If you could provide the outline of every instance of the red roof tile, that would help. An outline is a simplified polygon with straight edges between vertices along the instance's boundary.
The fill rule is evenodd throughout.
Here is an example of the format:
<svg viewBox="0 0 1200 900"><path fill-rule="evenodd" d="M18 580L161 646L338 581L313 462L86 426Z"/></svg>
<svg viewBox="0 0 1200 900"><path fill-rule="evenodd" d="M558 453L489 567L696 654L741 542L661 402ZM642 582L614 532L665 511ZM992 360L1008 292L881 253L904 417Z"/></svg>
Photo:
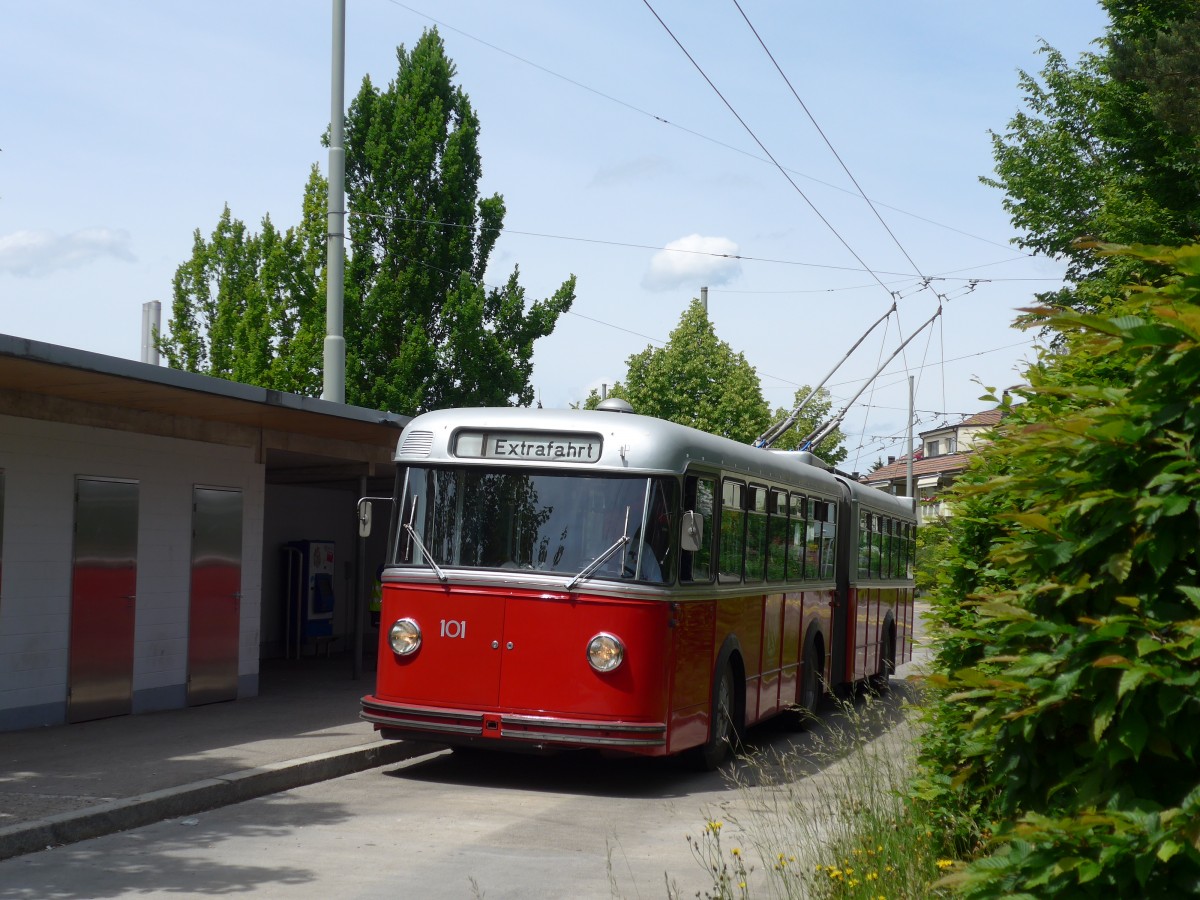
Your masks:
<svg viewBox="0 0 1200 900"><path fill-rule="evenodd" d="M956 474L965 470L969 461L969 455L963 452L913 460L913 478L924 475L947 473ZM859 477L861 482L871 484L899 480L907 477L907 462L903 458Z"/></svg>

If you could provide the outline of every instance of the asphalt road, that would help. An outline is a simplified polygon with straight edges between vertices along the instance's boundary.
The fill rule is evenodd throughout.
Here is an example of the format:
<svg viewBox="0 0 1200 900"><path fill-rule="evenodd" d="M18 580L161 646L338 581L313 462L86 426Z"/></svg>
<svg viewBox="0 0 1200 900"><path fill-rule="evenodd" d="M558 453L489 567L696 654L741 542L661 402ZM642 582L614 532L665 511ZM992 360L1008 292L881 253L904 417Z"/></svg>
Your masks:
<svg viewBox="0 0 1200 900"><path fill-rule="evenodd" d="M799 732L774 723L750 730L747 749L760 760L715 773L697 773L675 760L616 760L585 753L548 758L445 750L199 814L0 861L0 899L226 896L273 898L549 898L671 897L667 884L676 885L679 897L705 896L713 882L693 856L687 837L701 835L709 819L726 822L721 834L725 853L735 846L752 847L751 834L738 830L783 796L810 798L856 770L829 747L842 716L828 711L819 725ZM917 698L917 689L904 678L920 670L928 652L919 646L914 661L900 668L895 688L866 720L870 745L902 750L909 736L902 710ZM764 896L760 860L750 878L754 896ZM776 763L778 756L802 763L791 769Z"/></svg>
<svg viewBox="0 0 1200 900"><path fill-rule="evenodd" d="M0 862L0 898L84 898L228 895L299 898L552 898L667 897L669 880L685 898L713 887L692 854L686 836L700 834L710 818L727 822L722 837L726 848L750 843L737 829L764 800L755 788L732 784L728 773L696 773L671 760L613 760L579 754L550 758L446 751L187 817ZM823 725L800 733L772 725L751 730L750 750L812 756L836 716L827 714ZM887 700L875 729L882 734L900 720L900 707L911 692L901 685ZM837 762L822 751L822 760L798 776L807 784L826 777ZM754 783L762 779L762 770L741 765L742 781Z"/></svg>

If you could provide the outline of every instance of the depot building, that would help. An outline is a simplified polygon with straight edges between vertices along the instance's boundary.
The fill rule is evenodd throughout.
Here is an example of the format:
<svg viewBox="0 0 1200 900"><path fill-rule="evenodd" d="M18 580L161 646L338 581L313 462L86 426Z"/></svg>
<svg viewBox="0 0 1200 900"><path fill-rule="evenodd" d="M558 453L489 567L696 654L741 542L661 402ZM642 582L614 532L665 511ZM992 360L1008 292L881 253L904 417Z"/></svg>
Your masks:
<svg viewBox="0 0 1200 900"><path fill-rule="evenodd" d="M359 496L391 496L397 440L408 417L285 393L0 334L0 732L255 696L261 660L371 653L366 606L388 531L377 527L367 539L358 537L356 506Z"/></svg>

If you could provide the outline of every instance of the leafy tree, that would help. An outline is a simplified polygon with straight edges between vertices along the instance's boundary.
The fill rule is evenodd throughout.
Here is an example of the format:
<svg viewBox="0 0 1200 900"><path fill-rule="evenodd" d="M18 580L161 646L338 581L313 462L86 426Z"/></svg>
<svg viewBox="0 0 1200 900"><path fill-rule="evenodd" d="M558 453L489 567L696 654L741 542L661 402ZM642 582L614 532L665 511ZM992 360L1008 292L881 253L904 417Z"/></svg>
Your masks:
<svg viewBox="0 0 1200 900"><path fill-rule="evenodd" d="M951 532L947 518L938 518L922 522L916 533L915 580L916 591L921 594L927 593L936 586L939 572L946 560L951 539Z"/></svg>
<svg viewBox="0 0 1200 900"><path fill-rule="evenodd" d="M727 343L718 339L701 302L694 298L664 347L650 347L629 357L625 381L614 385L609 395L627 399L638 413L662 418L745 443L753 441L769 425L769 406L763 397L756 372L741 353L735 353ZM594 390L583 405L593 409L600 399Z"/></svg>
<svg viewBox="0 0 1200 900"><path fill-rule="evenodd" d="M628 358L626 380L613 384L608 395L628 400L637 412L673 421L749 444L755 440L774 422L780 421L791 411L780 408L770 415L756 372L741 353L734 353L731 347L717 337L701 301L693 299L663 348L650 347ZM797 450L801 439L827 419L832 400L823 388L804 410L796 423L775 442L775 449ZM820 447L820 457L835 465L846 457L842 433L836 429ZM582 407L593 410L602 399L593 388ZM795 394L797 403L810 393L810 388L802 385Z"/></svg>
<svg viewBox="0 0 1200 900"><path fill-rule="evenodd" d="M1004 204L1021 236L1016 242L1021 247L1068 262L1066 287L1039 296L1046 305L1084 311L1105 310L1130 284L1152 282L1164 273L1152 261L1125 256L1106 257L1090 252L1094 242L1141 243L1183 243L1200 236L1200 118L1197 114L1195 58L1190 55L1200 28L1200 5L1190 0L1104 0L1112 20L1098 52L1085 53L1074 67L1056 50L1043 44L1046 61L1040 79L1022 71L1019 78L1028 109L1015 115L1004 134L992 134L997 178L982 180L1006 192Z"/></svg>
<svg viewBox="0 0 1200 900"><path fill-rule="evenodd" d="M350 108L346 123L347 189L352 218L347 311L347 392L363 405L411 412L444 406L529 404L534 397L530 379L534 341L551 333L559 315L569 309L574 299L575 281L571 276L550 299L533 302L528 310L516 267L501 287L487 287L483 281L490 255L503 226L505 207L501 196L480 197L477 185L483 171L478 150L479 122L464 91L453 84L455 70L435 29L424 33L410 53L399 47L397 75L386 89L376 89L366 77Z"/></svg>
<svg viewBox="0 0 1200 900"><path fill-rule="evenodd" d="M816 395L803 409L794 424L773 443L773 448L780 450L802 450L801 441L809 434L829 420L832 406L832 400L827 390L821 387ZM845 437L840 428L831 432L815 450L816 455L835 467L847 457L848 452L843 445ZM811 393L811 388L805 384L796 390L792 408L776 408L771 419L772 424L780 422L802 401Z"/></svg>
<svg viewBox="0 0 1200 900"><path fill-rule="evenodd" d="M575 278L570 276L550 298L528 302L516 267L499 287L484 283L490 255L503 226L505 207L501 196L480 197L477 185L483 171L478 150L479 122L464 91L452 83L456 72L435 29L425 32L410 52L397 48L398 73L385 89L376 89L366 77L346 118L346 161L350 255L346 266L344 328L347 345L346 398L351 403L409 414L444 406L529 404L534 397L531 383L533 342L550 333L574 300ZM314 167L305 191L302 224L281 234L267 217L256 235L226 209L209 240L196 231L192 258L180 266L175 278L172 317L159 345L171 366L307 395L320 393L325 319L325 212L328 184Z"/></svg>
<svg viewBox="0 0 1200 900"><path fill-rule="evenodd" d="M1136 259L1176 273L1161 287L1145 291L1114 317L1056 311L1044 323L1069 338L1067 356L1051 354L1027 373L1026 403L1014 408L958 486L950 549L933 600L942 629L936 657L937 680L954 690L932 706L933 723L922 743L928 773L920 793L940 808L957 838L972 836L961 817L975 815L983 857L946 882L964 896L1173 897L1194 894L1200 882L1200 769L1200 444L1200 409L1192 402L1200 385L1200 245L1180 249L1134 248ZM1097 385L1087 373L1090 359L1127 373L1121 385Z"/></svg>
<svg viewBox="0 0 1200 900"><path fill-rule="evenodd" d="M226 206L209 240L203 238L198 228L194 234L192 257L178 268L173 280L172 317L158 343L170 366L274 389L309 394L320 392L324 325L324 212L327 184L314 166L305 191L302 223L282 233L264 216L260 233L252 233Z"/></svg>

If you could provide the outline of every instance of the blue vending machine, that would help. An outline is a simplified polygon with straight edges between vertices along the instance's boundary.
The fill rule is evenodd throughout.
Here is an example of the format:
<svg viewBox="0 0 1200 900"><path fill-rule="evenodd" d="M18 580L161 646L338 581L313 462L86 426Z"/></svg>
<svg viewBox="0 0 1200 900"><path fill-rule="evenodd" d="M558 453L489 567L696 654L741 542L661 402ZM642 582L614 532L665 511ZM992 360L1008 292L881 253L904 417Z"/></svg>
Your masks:
<svg viewBox="0 0 1200 900"><path fill-rule="evenodd" d="M285 546L287 603L285 644L288 658L298 658L307 644L325 645L326 650L333 635L333 616L335 605L334 578L336 557L334 541L305 540L290 542Z"/></svg>

